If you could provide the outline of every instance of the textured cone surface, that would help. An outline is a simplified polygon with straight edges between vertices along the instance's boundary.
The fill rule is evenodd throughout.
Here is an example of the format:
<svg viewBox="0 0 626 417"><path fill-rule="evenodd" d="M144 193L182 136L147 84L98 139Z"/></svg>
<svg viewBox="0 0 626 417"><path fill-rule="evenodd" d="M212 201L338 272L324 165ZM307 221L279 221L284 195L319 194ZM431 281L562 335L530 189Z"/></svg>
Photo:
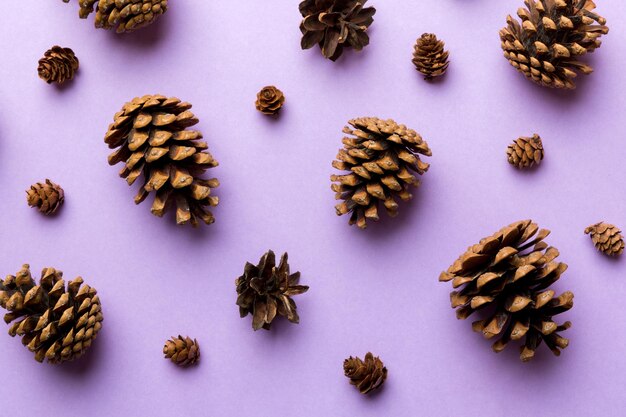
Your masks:
<svg viewBox="0 0 626 417"><path fill-rule="evenodd" d="M358 388L362 394L366 394L382 386L387 376L387 369L379 358L368 352L365 357L364 361L357 357L350 357L343 362L345 376L349 378L351 384Z"/></svg>
<svg viewBox="0 0 626 417"><path fill-rule="evenodd" d="M336 199L344 201L336 206L337 215L350 214L349 224L354 224L363 229L367 227L367 220L377 221L379 217L378 213L380 203L390 216L396 216L398 209L397 199L407 201L413 197L409 190L420 185L418 177L428 170L429 164L420 160L420 155L431 156L431 151L427 144L418 133L391 120L383 120L371 117L353 119L348 122L352 127L346 126L342 131L349 136L343 138L344 149L340 149L332 166L337 169L350 172L345 174L331 176L332 190L336 192Z"/></svg>
<svg viewBox="0 0 626 417"><path fill-rule="evenodd" d="M535 134L531 137L521 137L516 140L510 145L508 146L507 151L508 162L516 167L520 169L529 168L540 163L544 156L544 151L541 139L539 135Z"/></svg>
<svg viewBox="0 0 626 417"><path fill-rule="evenodd" d="M220 202L217 197L212 195L212 189L219 185L219 180L200 178L209 169L219 164L207 150L207 143L201 140L203 135L198 131L187 129L199 122L190 109L192 105L175 98L169 98L159 95L150 95L135 99L124 105L123 109L114 116L114 122L109 127L105 140L110 149L118 149L109 156L109 164L125 163L120 175L130 186L142 175L143 184L135 198L137 205L145 200L152 191L156 194L151 210L154 215L161 217L172 207L176 207L176 220L178 224L190 223L195 227L201 221L207 224L214 223L214 217L208 208L215 206Z"/></svg>
<svg viewBox="0 0 626 417"><path fill-rule="evenodd" d="M44 57L41 58L38 63L38 76L49 84L54 83L61 84L74 78L75 73L79 67L79 61L71 48L63 48L59 46L53 46L52 48L45 52Z"/></svg>
<svg viewBox="0 0 626 417"><path fill-rule="evenodd" d="M449 65L448 57L450 53L444 49L445 45L443 41L438 40L435 34L423 34L416 42L412 61L416 69L424 75L425 79L431 79L443 75L446 71Z"/></svg>
<svg viewBox="0 0 626 417"><path fill-rule="evenodd" d="M592 68L579 60L581 56L592 52L601 45L600 37L609 31L604 18L594 13L595 5L592 0L525 0L526 7L521 7L517 13L522 23L510 16L507 19L507 26L500 31L501 44L505 56L512 66L528 78L536 83L547 87L573 89L575 85L574 79L578 73L587 74L592 73Z"/></svg>
<svg viewBox="0 0 626 417"><path fill-rule="evenodd" d="M605 222L601 222L590 226L585 229L585 234L590 234L592 240L596 248L607 255L612 256L616 256L621 255L624 251L625 243L620 229L613 225Z"/></svg>
<svg viewBox="0 0 626 417"><path fill-rule="evenodd" d="M368 0L303 0L299 6L299 10L304 18L299 27L303 36L301 42L302 49L309 49L319 44L323 56L334 61L341 56L345 47L350 47L359 51L369 44L369 37L366 31L373 22L373 17L376 12L375 7L363 7Z"/></svg>
<svg viewBox="0 0 626 417"><path fill-rule="evenodd" d="M47 178L45 183L39 183L34 184L26 191L27 195L27 202L30 207L35 207L42 213L46 215L51 215L64 203L64 192L62 188L48 179Z"/></svg>
<svg viewBox="0 0 626 417"><path fill-rule="evenodd" d="M274 115L278 113L282 107L285 101L285 98L283 92L277 88L273 86L265 86L257 95L257 99L255 103L256 109L261 112L268 115Z"/></svg>
<svg viewBox="0 0 626 417"><path fill-rule="evenodd" d="M95 27L110 30L114 29L119 33L132 31L151 24L167 11L168 0L78 0L80 8L79 13L80 18L86 18L95 11ZM67 3L70 0L62 0Z"/></svg>
<svg viewBox="0 0 626 417"><path fill-rule="evenodd" d="M165 343L163 350L164 355L174 363L180 366L186 366L195 364L200 358L200 349L197 340L186 337L179 336L177 337L173 337Z"/></svg>
<svg viewBox="0 0 626 417"><path fill-rule="evenodd" d="M300 323L296 305L291 297L306 292L310 287L297 284L300 278L300 272L291 274L288 262L288 254L286 253L282 256L279 265L277 266L274 252L270 250L262 256L257 266L250 263L246 264L243 275L235 281L238 297L236 303L239 307L240 314L242 318L248 315L252 315L252 326L255 331L262 328L269 330L272 322L278 316L286 317L291 323Z"/></svg>
<svg viewBox="0 0 626 417"><path fill-rule="evenodd" d="M474 331L480 332L488 339L496 339L492 347L495 352L501 352L510 341L520 340L522 344L520 357L524 362L532 359L536 350L543 341L557 357L569 342L559 334L570 327L570 323L556 324L554 317L572 308L574 295L568 291L558 296L550 288L567 268L566 264L555 261L559 254L558 250L547 245L544 240L549 234L549 230L541 229L529 219L514 223L483 239L479 243L468 248L440 277L440 281L451 281L456 290L451 293L450 299L459 319L465 319L478 310L482 310L484 318L472 324Z"/></svg>
<svg viewBox="0 0 626 417"><path fill-rule="evenodd" d="M5 323L12 323L8 331L11 336L20 336L24 345L35 354L35 359L41 363L44 359L51 363L58 363L72 360L81 356L91 345L101 327L102 315L100 300L95 289L83 283L83 279L79 277L65 285L61 272L51 268L45 268L37 285L31 275L29 265L25 265L15 276L9 275L0 285L0 306L9 311L4 317Z"/></svg>

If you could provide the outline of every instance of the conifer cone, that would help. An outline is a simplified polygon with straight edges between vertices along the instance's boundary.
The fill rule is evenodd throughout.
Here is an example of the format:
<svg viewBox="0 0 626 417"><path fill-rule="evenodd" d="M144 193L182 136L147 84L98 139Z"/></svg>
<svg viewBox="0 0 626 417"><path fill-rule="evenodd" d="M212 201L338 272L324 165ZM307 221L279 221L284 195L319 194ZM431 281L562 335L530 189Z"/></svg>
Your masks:
<svg viewBox="0 0 626 417"><path fill-rule="evenodd" d="M9 329L10 336L21 336L23 344L31 351L35 353L35 358L38 362L59 363L72 360L82 356L91 345L101 327L101 323L103 319L100 300L95 289L83 283L83 279L79 277L68 283L67 289L61 272L52 268L44 268L38 285L32 278L29 265L25 264L15 276L9 275L0 284L0 306L9 312L3 317L7 324L14 322Z"/></svg>
<svg viewBox="0 0 626 417"><path fill-rule="evenodd" d="M79 67L79 61L72 49L58 46L53 46L52 48L45 52L44 57L41 58L38 63L38 76L49 84L53 83L62 84L68 80L72 80Z"/></svg>
<svg viewBox="0 0 626 417"><path fill-rule="evenodd" d="M369 37L366 31L373 22L373 17L376 12L375 7L363 7L368 0L303 0L299 5L300 12L304 18L300 25L300 29L303 35L301 42L302 49L309 49L318 44L324 57L334 61L342 55L344 47L350 47L359 51L369 44Z"/></svg>
<svg viewBox="0 0 626 417"><path fill-rule="evenodd" d="M547 87L573 89L575 85L574 79L578 73L589 74L593 71L592 67L580 61L580 57L595 50L601 46L600 37L609 31L604 18L593 12L596 6L592 0L525 0L526 7L519 8L517 13L522 24L509 15L507 19L507 26L500 31L501 44L505 56L512 66L528 78L536 83Z"/></svg>
<svg viewBox="0 0 626 417"><path fill-rule="evenodd" d="M611 224L603 222L600 222L585 228L585 234L589 234L596 248L600 251L609 256L618 256L623 254L625 245L623 237L619 228Z"/></svg>
<svg viewBox="0 0 626 417"><path fill-rule="evenodd" d="M308 286L297 285L300 278L300 272L290 274L290 269L288 263L288 254L284 253L277 268L274 252L270 250L262 256L257 266L250 263L246 264L243 275L237 279L235 283L238 296L236 304L239 306L240 316L245 318L248 314L252 315L252 326L255 331L261 329L269 330L273 321L277 315L285 317L292 323L300 323L296 305L291 297L308 291Z"/></svg>
<svg viewBox="0 0 626 417"><path fill-rule="evenodd" d="M418 71L423 74L426 80L443 75L446 71L449 65L449 52L444 49L445 45L444 42L438 39L435 34L424 33L416 42L412 61Z"/></svg>
<svg viewBox="0 0 626 417"><path fill-rule="evenodd" d="M219 164L207 150L208 146L206 142L200 140L204 136L198 131L186 129L197 124L198 120L190 110L192 105L175 98L167 98L161 95L147 95L125 104L121 111L117 113L105 137L105 141L111 149L118 148L109 157L109 164L126 163L120 173L130 186L142 175L143 184L134 200L137 205L145 200L152 191L156 194L151 210L153 214L160 217L164 215L172 205L176 207L176 220L178 224L190 223L195 227L199 224L198 219L209 225L214 222L214 217L208 208L218 205L218 197L212 195L210 190L220 185L216 178L204 179L200 177L209 169L215 167Z"/></svg>
<svg viewBox="0 0 626 417"><path fill-rule="evenodd" d="M261 112L267 115L274 115L278 114L284 103L285 99L283 92L274 86L265 86L257 95L257 99L255 103L256 109Z"/></svg>
<svg viewBox="0 0 626 417"><path fill-rule="evenodd" d="M64 202L64 192L62 188L48 179L46 179L45 184L39 182L34 184L26 191L27 195L27 202L30 207L36 207L43 215L52 215Z"/></svg>
<svg viewBox="0 0 626 417"><path fill-rule="evenodd" d="M507 151L508 162L512 165L520 169L529 168L540 163L544 156L544 151L541 139L539 135L535 134L531 137L521 137L516 140L510 145L508 146Z"/></svg>
<svg viewBox="0 0 626 417"><path fill-rule="evenodd" d="M178 366L186 366L195 364L200 358L200 350L199 345L196 339L192 339L188 337L183 337L179 335L178 337L173 337L169 340L166 341L163 350L165 358L169 359Z"/></svg>
<svg viewBox="0 0 626 417"><path fill-rule="evenodd" d="M558 296L549 287L558 280L567 268L566 264L555 261L559 254L558 250L548 246L544 240L550 232L539 228L530 219L514 223L483 239L477 244L469 247L440 277L440 281L451 281L455 289L450 296L452 307L456 309L457 318L465 319L475 312L481 310L484 318L474 322L471 327L488 339L497 338L492 347L495 352L501 352L509 342L524 339L520 357L523 362L533 359L536 350L543 341L556 356L560 355L560 349L567 348L569 341L559 334L570 327L570 321L559 325L555 321L555 316L572 308L574 295L568 291Z"/></svg>
<svg viewBox="0 0 626 417"><path fill-rule="evenodd" d="M345 376L350 379L350 383L356 387L363 394L367 394L376 389L380 388L385 381L387 376L387 369L378 357L374 357L372 353L368 352L365 357L364 361L357 357L350 357L344 361L343 365Z"/></svg>
<svg viewBox="0 0 626 417"><path fill-rule="evenodd" d="M95 27L110 30L115 29L117 33L130 32L148 25L154 22L163 14L167 11L168 0L78 0L80 8L79 11L79 17L85 19L95 11ZM70 0L62 0L67 4Z"/></svg>
<svg viewBox="0 0 626 417"><path fill-rule="evenodd" d="M379 221L378 209L381 202L390 216L396 216L398 209L396 198L406 201L412 198L410 188L419 186L420 182L417 176L425 173L430 165L420 160L420 155L431 156L431 151L427 144L417 132L391 120L383 120L371 116L348 121L351 126L344 127L343 132L349 136L343 138L344 148L339 150L336 160L331 165L340 171L350 171L350 173L331 176L332 190L336 192L336 199L345 200L336 206L337 215L350 214L349 224L355 224L362 229L367 228L367 220Z"/></svg>

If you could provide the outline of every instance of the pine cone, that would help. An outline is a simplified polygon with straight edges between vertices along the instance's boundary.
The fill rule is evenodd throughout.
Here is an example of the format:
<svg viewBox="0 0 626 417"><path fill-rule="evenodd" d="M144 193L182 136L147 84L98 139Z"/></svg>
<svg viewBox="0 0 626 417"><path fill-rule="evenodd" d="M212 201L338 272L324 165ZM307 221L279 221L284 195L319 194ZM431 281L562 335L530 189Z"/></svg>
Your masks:
<svg viewBox="0 0 626 417"><path fill-rule="evenodd" d="M7 324L15 321L8 330L11 336L22 336L22 343L31 351L35 353L35 358L39 363L45 359L50 363L59 363L79 358L90 347L101 327L102 317L100 300L94 288L84 285L81 276L69 282L66 288L61 272L51 268L44 268L37 286L30 273L29 265L25 264L15 276L8 275L0 285L0 306L9 312L3 317Z"/></svg>
<svg viewBox="0 0 626 417"><path fill-rule="evenodd" d="M126 32L130 32L148 25L154 22L163 14L167 11L168 0L79 0L79 4L80 8L79 13L80 18L85 19L95 10L96 14L95 21L95 27L109 30L114 29L119 33ZM62 0L67 4L70 0Z"/></svg>
<svg viewBox="0 0 626 417"><path fill-rule="evenodd" d="M62 84L68 80L72 80L79 67L79 61L71 48L63 48L59 46L53 46L52 48L45 52L44 57L41 58L38 63L38 76L49 84L53 83Z"/></svg>
<svg viewBox="0 0 626 417"><path fill-rule="evenodd" d="M207 207L215 206L219 203L218 197L211 195L211 189L220 185L217 179L201 179L202 175L207 169L217 167L218 163L207 150L207 143L199 140L204 136L198 131L186 129L197 124L198 120L189 109L193 106L176 98L167 98L161 95L147 95L125 104L121 111L117 113L105 137L105 141L111 149L118 148L109 158L109 164L113 165L123 161L125 165L119 174L131 186L141 174L145 181L134 200L137 205L145 200L150 192L157 192L150 212L157 216L162 217L172 205L176 205L176 220L178 224L185 224L189 222L196 228L199 219L208 224L214 223L214 217Z"/></svg>
<svg viewBox="0 0 626 417"><path fill-rule="evenodd" d="M512 66L536 83L547 87L575 89L574 77L579 73L589 74L593 71L592 67L580 61L578 57L592 52L601 46L600 37L609 31L604 18L594 13L595 5L592 0L525 0L526 8L520 8L517 13L522 22L521 24L509 15L507 19L508 25L500 31L501 44L505 56Z"/></svg>
<svg viewBox="0 0 626 417"><path fill-rule="evenodd" d="M485 310L484 319L476 321L472 324L474 331L481 332L488 339L499 337L492 347L495 352L501 352L510 341L525 338L520 357L524 361L531 360L543 340L556 356L560 355L560 350L568 346L569 341L558 334L570 327L570 321L558 326L553 317L572 308L574 295L568 291L555 298L553 290L548 289L567 268L566 264L554 261L559 255L558 249L548 246L544 240L550 232L544 229L539 230L537 225L529 220L514 223L483 239L477 244L472 246L454 262L450 268L440 276L439 281L452 281L453 288L460 288L450 294L452 308L456 308L457 319L465 319L478 310Z"/></svg>
<svg viewBox="0 0 626 417"><path fill-rule="evenodd" d="M272 322L277 315L283 316L293 323L300 323L296 305L291 297L308 291L308 286L297 285L300 277L300 271L290 275L290 269L288 263L288 254L286 253L281 257L280 264L276 267L274 252L270 250L262 256L257 266L250 263L246 264L243 275L237 279L235 283L238 296L236 304L239 306L240 316L245 317L249 314L253 316L252 326L255 331L261 329L269 330Z"/></svg>
<svg viewBox="0 0 626 417"><path fill-rule="evenodd" d="M374 7L363 7L368 0L304 0L299 5L300 12L304 18L300 25L300 29L303 35L301 42L302 49L309 49L318 44L324 57L335 61L342 55L344 47L350 47L359 51L369 44L369 37L366 32L368 28L373 22L373 15L377 12Z"/></svg>
<svg viewBox="0 0 626 417"><path fill-rule="evenodd" d="M163 350L164 355L174 363L180 366L186 366L195 364L200 358L200 354L199 345L196 339L191 340L188 336L183 338L180 334L177 338L173 337L165 342Z"/></svg>
<svg viewBox="0 0 626 417"><path fill-rule="evenodd" d="M45 184L39 182L35 184L31 185L30 189L26 190L27 196L27 202L30 207L36 207L39 211L45 215L51 215L64 203L64 192L62 188L48 179L47 178Z"/></svg>
<svg viewBox="0 0 626 417"><path fill-rule="evenodd" d="M507 151L508 162L516 167L520 169L529 168L540 163L544 156L544 152L542 142L540 136L535 134L531 137L521 137L514 141L512 144L508 146Z"/></svg>
<svg viewBox="0 0 626 417"><path fill-rule="evenodd" d="M607 255L612 256L617 256L623 254L625 245L621 230L612 224L601 222L590 226L585 229L585 234L589 234L596 248Z"/></svg>
<svg viewBox="0 0 626 417"><path fill-rule="evenodd" d="M278 114L284 103L285 99L283 92L274 86L265 86L257 95L257 99L255 103L257 110L265 114L270 115L274 115Z"/></svg>
<svg viewBox="0 0 626 417"><path fill-rule="evenodd" d="M403 125L398 125L394 120L383 120L372 117L366 117L351 120L348 122L354 129L347 126L342 131L350 136L343 138L344 149L340 149L336 159L332 164L334 168L344 171L352 171L348 174L331 176L332 190L336 192L336 198L345 201L335 206L338 215L350 214L350 224L356 224L360 229L365 229L367 220L378 221L378 206L381 201L390 216L395 216L399 208L394 196L404 201L411 199L410 186L418 187L420 182L415 174L422 175L428 170L429 164L420 160L419 155L431 156L431 150L419 134Z"/></svg>
<svg viewBox="0 0 626 417"><path fill-rule="evenodd" d="M444 49L445 45L443 41L438 40L435 34L424 33L416 42L412 61L418 71L424 75L426 80L443 75L446 71L449 65L448 57L450 53Z"/></svg>
<svg viewBox="0 0 626 417"><path fill-rule="evenodd" d="M343 364L345 376L349 378L351 384L358 388L362 394L366 394L382 386L387 377L387 369L378 357L374 357L372 353L368 352L365 357L364 361L357 357L350 356Z"/></svg>

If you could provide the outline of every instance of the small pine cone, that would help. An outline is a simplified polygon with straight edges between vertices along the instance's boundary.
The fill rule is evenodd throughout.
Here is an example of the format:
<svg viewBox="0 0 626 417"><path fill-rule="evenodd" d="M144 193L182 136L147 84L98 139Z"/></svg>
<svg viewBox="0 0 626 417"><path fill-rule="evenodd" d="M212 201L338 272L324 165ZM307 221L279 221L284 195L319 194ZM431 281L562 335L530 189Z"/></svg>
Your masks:
<svg viewBox="0 0 626 417"><path fill-rule="evenodd" d="M255 103L257 110L267 115L276 115L280 110L285 102L285 98L283 92L274 86L265 86L257 95L257 99Z"/></svg>
<svg viewBox="0 0 626 417"><path fill-rule="evenodd" d="M106 144L112 149L117 148L108 158L110 166L123 161L125 165L120 174L130 186L142 175L143 184L135 198L136 205L143 202L152 191L156 194L151 210L154 215L162 217L172 206L176 206L176 220L179 225L190 223L195 227L202 221L206 224L214 223L213 214L207 209L218 205L219 199L210 192L219 185L218 179L203 179L202 175L209 169L218 166L218 163L207 150L208 146L202 139L202 132L186 129L200 122L190 110L192 105L175 98L167 98L161 95L147 95L125 104L121 111L115 114L114 119L105 137Z"/></svg>
<svg viewBox="0 0 626 417"><path fill-rule="evenodd" d="M21 336L22 342L30 351L35 353L35 358L38 362L59 363L72 360L82 356L91 345L101 328L103 319L100 300L95 289L85 284L82 278L78 277L66 285L62 277L62 272L51 268L44 268L38 286L32 278L29 265L25 264L15 276L9 275L0 284L0 306L9 312L3 317L6 323L14 322L9 329L9 336Z"/></svg>
<svg viewBox="0 0 626 417"><path fill-rule="evenodd" d="M549 247L544 240L550 232L537 226L531 219L514 223L483 239L477 244L472 246L456 260L448 270L440 275L439 281L451 282L455 290L450 294L451 306L456 309L457 318L465 319L478 310L483 310L483 319L473 322L472 328L488 339L497 338L492 347L495 352L503 351L509 342L524 339L520 357L522 361L530 361L534 356L536 350L543 341L557 357L569 343L568 339L561 337L560 333L570 327L571 323L557 324L553 317L572 308L574 294L568 291L558 296L549 287L558 280L567 268L566 264L555 261L559 254L557 248Z"/></svg>
<svg viewBox="0 0 626 417"><path fill-rule="evenodd" d="M96 12L95 21L95 27L110 30L115 29L117 33L130 32L149 25L154 22L163 14L167 11L168 0L79 0L79 17L83 19L87 18L91 13ZM67 4L70 0L62 0Z"/></svg>
<svg viewBox="0 0 626 417"><path fill-rule="evenodd" d="M601 46L600 37L609 31L604 18L594 13L595 5L592 0L524 0L526 7L519 8L517 13L522 24L509 15L507 19L507 26L500 31L501 45L504 55L511 65L533 82L547 87L573 89L575 85L574 79L578 73L589 74L593 71L592 67L581 62L579 57L592 52Z"/></svg>
<svg viewBox="0 0 626 417"><path fill-rule="evenodd" d="M589 234L596 248L607 255L612 256L620 256L624 251L625 243L620 229L615 226L604 222L601 222L590 226L585 229L585 234Z"/></svg>
<svg viewBox="0 0 626 417"><path fill-rule="evenodd" d="M350 357L344 361L343 365L345 376L349 378L351 384L358 388L362 394L367 394L372 391L381 387L387 377L387 369L378 357L374 357L372 353L368 352L365 357L364 361L357 357Z"/></svg>
<svg viewBox="0 0 626 417"><path fill-rule="evenodd" d="M79 61L71 48L63 48L59 46L53 46L52 48L45 52L44 57L41 58L38 63L38 76L49 84L53 83L62 84L68 80L72 80L79 67Z"/></svg>
<svg viewBox="0 0 626 417"><path fill-rule="evenodd" d="M47 178L45 184L39 182L33 185L26 191L27 195L27 202L30 207L36 207L39 211L45 215L51 215L64 203L64 192L62 188L48 179Z"/></svg>
<svg viewBox="0 0 626 417"><path fill-rule="evenodd" d="M300 278L300 272L290 274L290 269L288 263L288 254L286 253L281 257L280 264L276 267L274 252L270 250L262 256L257 266L247 263L244 270L244 274L235 281L238 297L236 303L239 307L240 316L245 318L248 314L252 315L252 326L255 331L261 329L270 330L271 324L277 315L283 316L293 323L300 323L296 305L291 297L308 291L308 286L297 285Z"/></svg>
<svg viewBox="0 0 626 417"><path fill-rule="evenodd" d="M365 117L348 121L352 127L344 127L343 132L349 136L343 138L344 148L339 150L337 158L332 164L333 168L350 173L339 175L332 175L330 180L334 182L331 187L336 194L336 199L345 200L336 206L337 215L350 214L349 224L355 224L362 229L367 228L367 220L379 221L379 204L383 205L389 215L393 217L397 214L398 208L396 197L404 201L412 199L409 189L421 185L417 175L422 175L428 170L429 164L421 161L419 155L432 156L431 149L418 133L392 120L383 120L372 117Z"/></svg>
<svg viewBox="0 0 626 417"><path fill-rule="evenodd" d="M173 337L169 340L166 341L163 350L165 358L169 359L178 366L186 366L195 364L200 358L200 350L199 345L196 339L192 339L188 337L183 337L179 335L178 337Z"/></svg>
<svg viewBox="0 0 626 417"><path fill-rule="evenodd" d="M544 151L541 139L539 135L535 134L531 137L521 137L516 140L510 145L508 146L507 151L508 162L512 165L520 169L529 168L535 165L539 165L544 156Z"/></svg>
<svg viewBox="0 0 626 417"><path fill-rule="evenodd" d="M426 80L443 75L446 71L449 65L448 57L450 53L444 49L445 45L443 41L437 39L436 35L425 33L417 40L414 49L413 59L412 61L418 71L423 74Z"/></svg>

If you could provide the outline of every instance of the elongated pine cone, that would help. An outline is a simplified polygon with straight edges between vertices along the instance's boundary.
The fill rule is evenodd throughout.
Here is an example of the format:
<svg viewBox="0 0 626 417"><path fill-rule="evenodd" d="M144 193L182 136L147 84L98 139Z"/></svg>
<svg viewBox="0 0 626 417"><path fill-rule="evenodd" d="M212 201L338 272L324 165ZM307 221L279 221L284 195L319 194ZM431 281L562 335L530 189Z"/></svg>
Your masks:
<svg viewBox="0 0 626 417"><path fill-rule="evenodd" d="M526 7L519 8L517 12L522 24L509 15L507 19L507 26L500 31L501 44L505 56L512 66L528 78L536 83L547 87L573 89L575 85L574 79L578 73L589 74L593 71L592 67L580 61L580 57L595 50L601 46L600 37L609 31L604 18L594 13L595 3L591 0L525 0Z"/></svg>
<svg viewBox="0 0 626 417"><path fill-rule="evenodd" d="M560 355L560 350L568 346L569 340L561 337L560 333L570 327L570 321L558 325L553 317L572 308L574 293L567 291L555 298L555 292L549 288L567 268L566 264L555 261L559 254L557 248L549 247L544 240L550 232L539 228L531 219L514 223L483 239L477 244L472 246L456 260L448 270L440 275L439 281L451 281L455 289L450 296L452 307L456 309L457 318L465 319L478 310L484 311L484 319L473 322L472 328L488 339L497 338L492 347L495 352L501 352L510 341L524 339L520 357L522 361L531 360L543 340L555 355Z"/></svg>
<svg viewBox="0 0 626 417"><path fill-rule="evenodd" d="M200 358L200 350L199 345L196 339L192 339L188 337L183 337L179 335L178 337L173 337L169 340L166 341L163 350L165 358L169 359L178 366L186 366L195 364Z"/></svg>
<svg viewBox="0 0 626 417"><path fill-rule="evenodd" d="M89 348L101 328L103 319L100 300L95 289L85 284L82 278L78 277L66 285L62 277L62 272L51 268L44 268L38 286L32 278L29 265L25 264L15 276L9 275L0 284L0 306L9 312L3 317L7 324L14 322L9 329L10 336L21 336L22 342L30 351L35 353L35 359L39 362L59 363L79 358Z"/></svg>
<svg viewBox="0 0 626 417"><path fill-rule="evenodd" d="M124 161L124 167L119 174L130 186L142 175L143 184L135 198L136 205L143 202L152 191L156 194L151 210L154 215L162 217L172 205L176 207L176 223L181 224L191 223L195 228L202 221L207 224L214 223L214 217L209 208L218 205L218 197L212 195L211 190L219 185L218 179L201 179L205 171L219 164L207 150L208 146L202 139L202 132L186 129L197 124L198 120L190 110L192 105L175 98L170 98L160 95L147 95L125 104L121 111L115 114L114 119L105 137L105 141L111 149L118 148L108 158L110 166Z"/></svg>
<svg viewBox="0 0 626 417"><path fill-rule="evenodd" d="M130 32L148 25L154 22L163 14L167 11L168 0L78 0L80 8L79 13L80 18L85 19L95 11L95 27L110 30L115 29L117 33ZM70 0L63 0L66 4Z"/></svg>
<svg viewBox="0 0 626 417"><path fill-rule="evenodd" d="M257 266L247 262L243 274L235 281L238 297L236 303L239 307L240 316L245 318L248 314L252 315L252 326L255 331L261 329L270 330L271 324L277 315L285 317L292 323L300 323L296 305L291 297L308 291L308 286L297 285L300 278L300 272L291 274L288 262L288 254L284 253L277 268L274 252L270 250L262 256Z"/></svg>
<svg viewBox="0 0 626 417"><path fill-rule="evenodd" d="M302 49L309 49L318 44L324 57L334 61L341 56L345 47L351 47L355 50L359 51L369 44L369 37L366 31L373 22L373 17L376 12L375 7L363 7L368 0L304 0L299 5L300 12L304 18L300 25L300 29L303 36L301 42Z"/></svg>
<svg viewBox="0 0 626 417"><path fill-rule="evenodd" d="M345 376L349 378L351 384L358 388L362 394L366 394L382 386L387 377L387 369L378 357L374 357L372 353L368 352L365 357L364 361L357 357L350 357L344 361L343 365Z"/></svg>
<svg viewBox="0 0 626 417"><path fill-rule="evenodd" d="M445 45L443 41L440 40L433 34L424 33L416 42L412 62L417 70L424 75L427 80L443 75L446 71L449 65L449 52L444 49Z"/></svg>
<svg viewBox="0 0 626 417"><path fill-rule="evenodd" d="M602 222L590 226L585 229L585 234L589 234L596 248L607 255L612 256L623 255L625 245L623 237L619 228L611 224Z"/></svg>
<svg viewBox="0 0 626 417"><path fill-rule="evenodd" d="M255 103L256 109L261 112L268 115L273 115L278 114L284 103L285 99L283 92L274 86L265 86L257 95L257 99Z"/></svg>
<svg viewBox="0 0 626 417"><path fill-rule="evenodd" d="M516 140L510 145L508 146L507 151L508 162L512 165L520 169L529 168L540 163L544 156L544 151L542 141L539 135L535 134L531 137L521 137Z"/></svg>
<svg viewBox="0 0 626 417"><path fill-rule="evenodd" d="M45 179L45 184L39 182L32 185L26 190L27 196L27 202L30 207L34 207L38 209L38 211L45 215L51 215L64 203L64 191L59 185L54 183L48 179Z"/></svg>
<svg viewBox="0 0 626 417"><path fill-rule="evenodd" d="M44 57L41 58L38 63L38 76L49 84L53 83L62 84L66 81L73 79L75 74L79 67L79 61L72 49L58 46L53 46L52 48L45 52Z"/></svg>
<svg viewBox="0 0 626 417"><path fill-rule="evenodd" d="M391 120L383 120L372 117L366 117L351 120L347 122L353 127L345 126L343 132L349 136L343 138L344 149L340 149L332 166L340 171L351 171L347 174L332 175L330 180L334 182L331 187L336 194L336 198L344 201L336 206L337 215L350 214L349 224L355 224L363 230L367 227L367 220L379 220L379 202L383 205L390 216L396 216L398 209L396 197L404 201L412 199L409 189L421 185L417 175L422 175L428 170L429 164L420 160L420 155L431 156L431 151L427 144L417 132Z"/></svg>

